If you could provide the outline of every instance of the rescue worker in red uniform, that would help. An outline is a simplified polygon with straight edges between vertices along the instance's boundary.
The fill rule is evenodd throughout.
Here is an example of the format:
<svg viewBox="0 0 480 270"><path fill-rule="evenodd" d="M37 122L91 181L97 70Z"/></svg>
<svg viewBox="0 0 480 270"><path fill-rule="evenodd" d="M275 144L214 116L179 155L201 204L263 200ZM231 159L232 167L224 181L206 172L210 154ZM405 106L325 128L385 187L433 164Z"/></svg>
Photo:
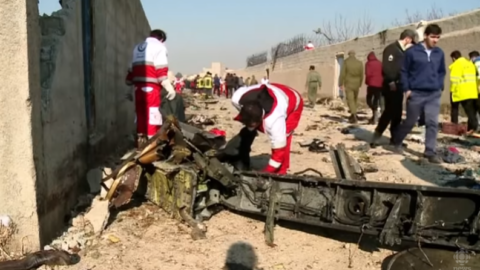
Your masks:
<svg viewBox="0 0 480 270"><path fill-rule="evenodd" d="M226 161L230 161L237 169L246 170L250 169L250 157L251 147L258 131L265 133L270 138L272 151L270 160L263 172L282 174L286 174L290 164L290 150L294 131L297 127L300 121L304 105L301 95L295 90L285 85L274 83L269 84L259 84L251 86L245 86L238 89L232 96L232 103L240 112L234 119L246 125L223 149L218 152L217 156L221 160Z"/></svg>
<svg viewBox="0 0 480 270"><path fill-rule="evenodd" d="M162 87L168 92L167 99L173 100L176 94L174 89L168 78L168 70L167 49L164 43L167 38L166 33L161 30L153 30L145 41L135 46L133 53L133 59L126 78L126 84L135 86L135 102L138 141L137 142L137 147L141 147L146 143L148 139L155 135L162 125L163 121L160 111L161 97L161 91Z"/></svg>
<svg viewBox="0 0 480 270"><path fill-rule="evenodd" d="M179 94L181 94L182 93L183 81L181 78L176 78L175 81L175 91Z"/></svg>

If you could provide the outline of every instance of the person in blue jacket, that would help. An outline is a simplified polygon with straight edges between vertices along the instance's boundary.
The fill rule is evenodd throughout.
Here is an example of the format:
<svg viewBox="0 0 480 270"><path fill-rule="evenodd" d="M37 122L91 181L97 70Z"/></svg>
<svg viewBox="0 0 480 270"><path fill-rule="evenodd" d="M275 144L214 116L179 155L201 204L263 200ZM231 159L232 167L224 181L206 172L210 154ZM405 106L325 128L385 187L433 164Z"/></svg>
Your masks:
<svg viewBox="0 0 480 270"><path fill-rule="evenodd" d="M403 153L402 145L403 141L418 121L423 112L424 114L426 132L424 157L431 163L441 163L441 159L437 155L436 151L438 127L438 118L440 111L440 103L446 72L445 56L443 50L436 46L442 34L442 29L436 24L430 24L425 28L424 37L424 41L412 47L406 51L401 71L401 84L406 97L407 113L406 118L398 128L393 143L394 151L398 153Z"/></svg>

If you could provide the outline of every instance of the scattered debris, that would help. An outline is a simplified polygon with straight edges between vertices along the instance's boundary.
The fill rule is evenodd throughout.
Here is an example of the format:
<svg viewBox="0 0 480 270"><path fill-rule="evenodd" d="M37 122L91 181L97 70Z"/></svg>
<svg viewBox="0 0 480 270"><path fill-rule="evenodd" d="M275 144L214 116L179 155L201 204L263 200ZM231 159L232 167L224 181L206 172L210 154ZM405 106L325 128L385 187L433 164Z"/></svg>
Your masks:
<svg viewBox="0 0 480 270"><path fill-rule="evenodd" d="M417 143L424 144L425 142L425 141L424 137L420 136L421 135L411 134L413 135L409 135L407 139L410 141Z"/></svg>
<svg viewBox="0 0 480 270"><path fill-rule="evenodd" d="M342 134L354 134L358 133L359 129L360 130L358 126L350 125L352 126L348 126L344 128L341 128L340 131Z"/></svg>
<svg viewBox="0 0 480 270"><path fill-rule="evenodd" d="M309 143L303 143L305 144L299 143L300 147L304 148L308 148L308 151L316 153L325 153L330 151L326 148L326 145L322 140L318 139L313 139L313 141Z"/></svg>
<svg viewBox="0 0 480 270"><path fill-rule="evenodd" d="M333 164L336 176L338 179L359 180L366 180L363 169L355 159L348 154L345 148L345 144L339 144L335 147L330 146L330 154Z"/></svg>
<svg viewBox="0 0 480 270"><path fill-rule="evenodd" d="M93 200L92 206L89 211L85 214L84 218L89 221L89 222L93 228L94 235L95 234L101 234L105 227L107 223L109 216L110 212L109 211L109 201L107 200L101 200L98 196L97 198Z"/></svg>
<svg viewBox="0 0 480 270"><path fill-rule="evenodd" d="M188 119L187 118L187 123L198 128L204 129L203 128L206 126L215 125L215 119L213 118L208 118L207 116L203 115L195 115Z"/></svg>
<svg viewBox="0 0 480 270"><path fill-rule="evenodd" d="M448 147L444 147L440 149L439 154L441 155L442 159L444 162L453 164L456 163L461 163L465 161L464 157L461 156L459 151L456 147L450 146Z"/></svg>

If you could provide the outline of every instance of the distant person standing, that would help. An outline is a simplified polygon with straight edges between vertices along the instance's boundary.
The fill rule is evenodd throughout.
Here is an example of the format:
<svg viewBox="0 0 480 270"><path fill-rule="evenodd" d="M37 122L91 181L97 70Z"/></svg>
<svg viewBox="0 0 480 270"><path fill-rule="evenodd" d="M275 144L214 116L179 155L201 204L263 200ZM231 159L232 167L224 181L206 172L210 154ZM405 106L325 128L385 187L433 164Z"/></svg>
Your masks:
<svg viewBox="0 0 480 270"><path fill-rule="evenodd" d="M210 72L207 72L203 79L204 83L204 92L206 96L210 96L210 98L213 94L212 89L213 91L213 79Z"/></svg>
<svg viewBox="0 0 480 270"><path fill-rule="evenodd" d="M363 63L355 57L355 52L352 50L348 52L348 58L345 60L340 73L340 86L341 90L345 92L347 102L351 115L349 119L349 122L354 124L358 122L357 117L357 106L359 90L362 84L364 75L364 70Z"/></svg>
<svg viewBox="0 0 480 270"><path fill-rule="evenodd" d="M200 76L199 75L196 81L196 85L197 93L201 94L204 93L204 78Z"/></svg>
<svg viewBox="0 0 480 270"><path fill-rule="evenodd" d="M322 84L321 77L320 75L313 65L312 64L309 68L309 73L307 74L306 85L305 85L308 92L309 107L314 108L315 104L316 104L317 98L318 89L321 88Z"/></svg>
<svg viewBox="0 0 480 270"><path fill-rule="evenodd" d="M259 83L258 82L256 78L255 79L255 75L252 75L250 83L250 87L251 85L255 85Z"/></svg>
<svg viewBox="0 0 480 270"><path fill-rule="evenodd" d="M459 104L460 103L468 117L468 133L471 134L477 131L478 127L477 113L478 109L477 106L478 92L476 72L476 67L472 62L463 57L459 51L455 51L450 54L453 62L450 66L450 89L452 102Z"/></svg>
<svg viewBox="0 0 480 270"><path fill-rule="evenodd" d="M440 101L446 74L445 59L444 52L437 45L443 30L436 24L430 24L425 28L424 37L424 41L405 51L405 55L401 71L401 83L407 102L407 113L406 118L399 127L393 139L393 150L398 153L403 153L402 145L403 141L416 124L422 112L425 112L425 125L426 129L424 157L428 159L429 162L437 164L441 162L436 152L438 128L438 118L440 111Z"/></svg>
<svg viewBox="0 0 480 270"><path fill-rule="evenodd" d="M216 74L215 73L213 80L214 84L214 88L213 93L215 95L220 96L221 91L220 87L221 89L221 78Z"/></svg>
<svg viewBox="0 0 480 270"><path fill-rule="evenodd" d="M377 112L381 97L382 93L383 78L382 73L382 64L377 58L373 51L367 55L367 61L365 65L365 83L367 86L367 93L366 100L367 104L372 111L372 117L369 122L371 124L375 124L378 120L378 112Z"/></svg>

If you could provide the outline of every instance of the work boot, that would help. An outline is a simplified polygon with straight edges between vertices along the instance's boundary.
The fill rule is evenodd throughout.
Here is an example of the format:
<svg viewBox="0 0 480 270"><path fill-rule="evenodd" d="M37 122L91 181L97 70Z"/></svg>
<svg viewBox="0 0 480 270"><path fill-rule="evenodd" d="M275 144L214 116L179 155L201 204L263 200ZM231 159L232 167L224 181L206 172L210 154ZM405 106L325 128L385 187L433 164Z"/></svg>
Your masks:
<svg viewBox="0 0 480 270"><path fill-rule="evenodd" d="M352 114L349 119L349 122L352 124L356 124L358 123L357 116L354 114Z"/></svg>
<svg viewBox="0 0 480 270"><path fill-rule="evenodd" d="M382 135L382 134L379 133L375 131L373 134L370 144L370 147L373 148L377 147L378 146L378 142L380 139Z"/></svg>
<svg viewBox="0 0 480 270"><path fill-rule="evenodd" d="M442 160L436 155L432 156L425 156L423 157L427 159L429 163L434 164L442 164Z"/></svg>
<svg viewBox="0 0 480 270"><path fill-rule="evenodd" d="M390 145L386 147L386 149L392 151L394 153L401 155L403 155L403 147L400 145Z"/></svg>

